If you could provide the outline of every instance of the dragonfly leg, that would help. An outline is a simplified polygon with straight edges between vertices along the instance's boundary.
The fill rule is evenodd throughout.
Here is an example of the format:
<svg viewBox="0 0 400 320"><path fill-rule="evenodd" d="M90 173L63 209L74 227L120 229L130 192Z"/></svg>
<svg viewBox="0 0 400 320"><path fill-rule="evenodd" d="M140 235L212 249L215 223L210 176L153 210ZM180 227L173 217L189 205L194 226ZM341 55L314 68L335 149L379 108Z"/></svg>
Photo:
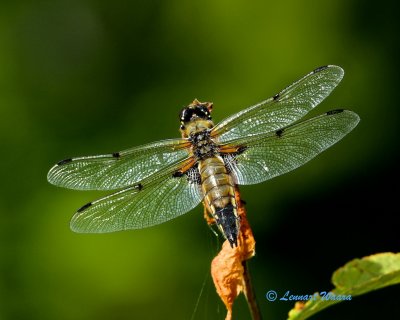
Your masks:
<svg viewBox="0 0 400 320"><path fill-rule="evenodd" d="M219 150L220 153L231 154L240 154L246 150L246 146L238 145L231 145L227 144L225 145L219 146L218 150Z"/></svg>

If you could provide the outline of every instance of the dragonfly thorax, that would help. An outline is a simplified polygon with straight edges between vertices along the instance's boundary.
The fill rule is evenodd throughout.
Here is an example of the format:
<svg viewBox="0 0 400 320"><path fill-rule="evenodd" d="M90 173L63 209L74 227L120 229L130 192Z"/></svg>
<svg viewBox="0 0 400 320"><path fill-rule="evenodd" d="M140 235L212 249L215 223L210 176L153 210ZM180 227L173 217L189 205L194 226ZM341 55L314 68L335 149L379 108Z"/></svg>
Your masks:
<svg viewBox="0 0 400 320"><path fill-rule="evenodd" d="M192 144L192 151L196 158L200 160L212 157L216 154L217 148L215 143L211 138L209 129L205 129L205 130L194 133L189 136L189 140Z"/></svg>

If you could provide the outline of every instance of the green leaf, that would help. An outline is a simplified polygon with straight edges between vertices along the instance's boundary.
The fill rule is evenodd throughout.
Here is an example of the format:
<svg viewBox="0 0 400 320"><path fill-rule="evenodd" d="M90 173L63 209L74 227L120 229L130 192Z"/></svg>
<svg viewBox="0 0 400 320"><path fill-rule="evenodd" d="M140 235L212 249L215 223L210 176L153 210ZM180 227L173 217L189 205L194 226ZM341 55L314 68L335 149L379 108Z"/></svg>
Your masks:
<svg viewBox="0 0 400 320"><path fill-rule="evenodd" d="M294 308L290 311L288 320L301 320L306 319L318 312L330 306L346 300L350 300L355 296L359 295L388 286L400 283L400 253L380 253L359 259L355 259L349 262L345 265L334 272L332 278L332 282L335 286L329 299L322 296L317 293L312 299L306 302L297 302Z"/></svg>

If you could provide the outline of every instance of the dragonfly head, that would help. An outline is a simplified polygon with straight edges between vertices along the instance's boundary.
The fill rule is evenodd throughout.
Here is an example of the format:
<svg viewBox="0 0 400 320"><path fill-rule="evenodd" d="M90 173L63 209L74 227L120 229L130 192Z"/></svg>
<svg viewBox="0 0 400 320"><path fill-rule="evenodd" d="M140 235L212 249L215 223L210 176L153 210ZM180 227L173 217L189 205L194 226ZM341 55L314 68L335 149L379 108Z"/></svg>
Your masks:
<svg viewBox="0 0 400 320"><path fill-rule="evenodd" d="M211 114L213 104L210 102L199 102L196 98L193 102L181 110L180 115L179 114L181 124L180 129L183 138L187 138L192 134L212 128L214 125L212 121Z"/></svg>

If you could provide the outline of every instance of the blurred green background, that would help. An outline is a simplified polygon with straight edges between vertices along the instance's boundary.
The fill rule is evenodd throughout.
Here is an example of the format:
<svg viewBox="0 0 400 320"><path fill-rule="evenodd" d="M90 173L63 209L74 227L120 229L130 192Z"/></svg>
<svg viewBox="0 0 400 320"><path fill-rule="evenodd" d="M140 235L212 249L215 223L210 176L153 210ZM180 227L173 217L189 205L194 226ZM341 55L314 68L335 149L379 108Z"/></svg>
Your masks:
<svg viewBox="0 0 400 320"><path fill-rule="evenodd" d="M346 75L339 87L312 115L344 106L358 113L362 119L358 127L342 141L300 169L260 185L241 187L257 243L257 255L249 264L264 319L284 319L294 304L287 302L267 302L264 294L270 290L303 294L329 290L331 273L350 259L378 252L399 251L399 226L395 211L398 196L399 78L399 17L395 1L368 2L359 0L311 1L95 1L4 1L0 3L0 122L1 140L0 257L0 319L75 319L224 319L225 311L208 276L212 257L217 253L218 244L203 220L201 206L178 219L149 229L102 235L79 235L69 231L69 220L78 207L104 194L100 192L81 192L57 188L47 183L45 174L54 163L68 157L112 152L161 139L179 137L178 112L194 99L214 102L213 119L217 122L231 114L271 96L318 66L336 63L344 68ZM324 311L318 319L396 318L400 290L398 286L368 294ZM250 319L242 297L234 307L235 319Z"/></svg>

